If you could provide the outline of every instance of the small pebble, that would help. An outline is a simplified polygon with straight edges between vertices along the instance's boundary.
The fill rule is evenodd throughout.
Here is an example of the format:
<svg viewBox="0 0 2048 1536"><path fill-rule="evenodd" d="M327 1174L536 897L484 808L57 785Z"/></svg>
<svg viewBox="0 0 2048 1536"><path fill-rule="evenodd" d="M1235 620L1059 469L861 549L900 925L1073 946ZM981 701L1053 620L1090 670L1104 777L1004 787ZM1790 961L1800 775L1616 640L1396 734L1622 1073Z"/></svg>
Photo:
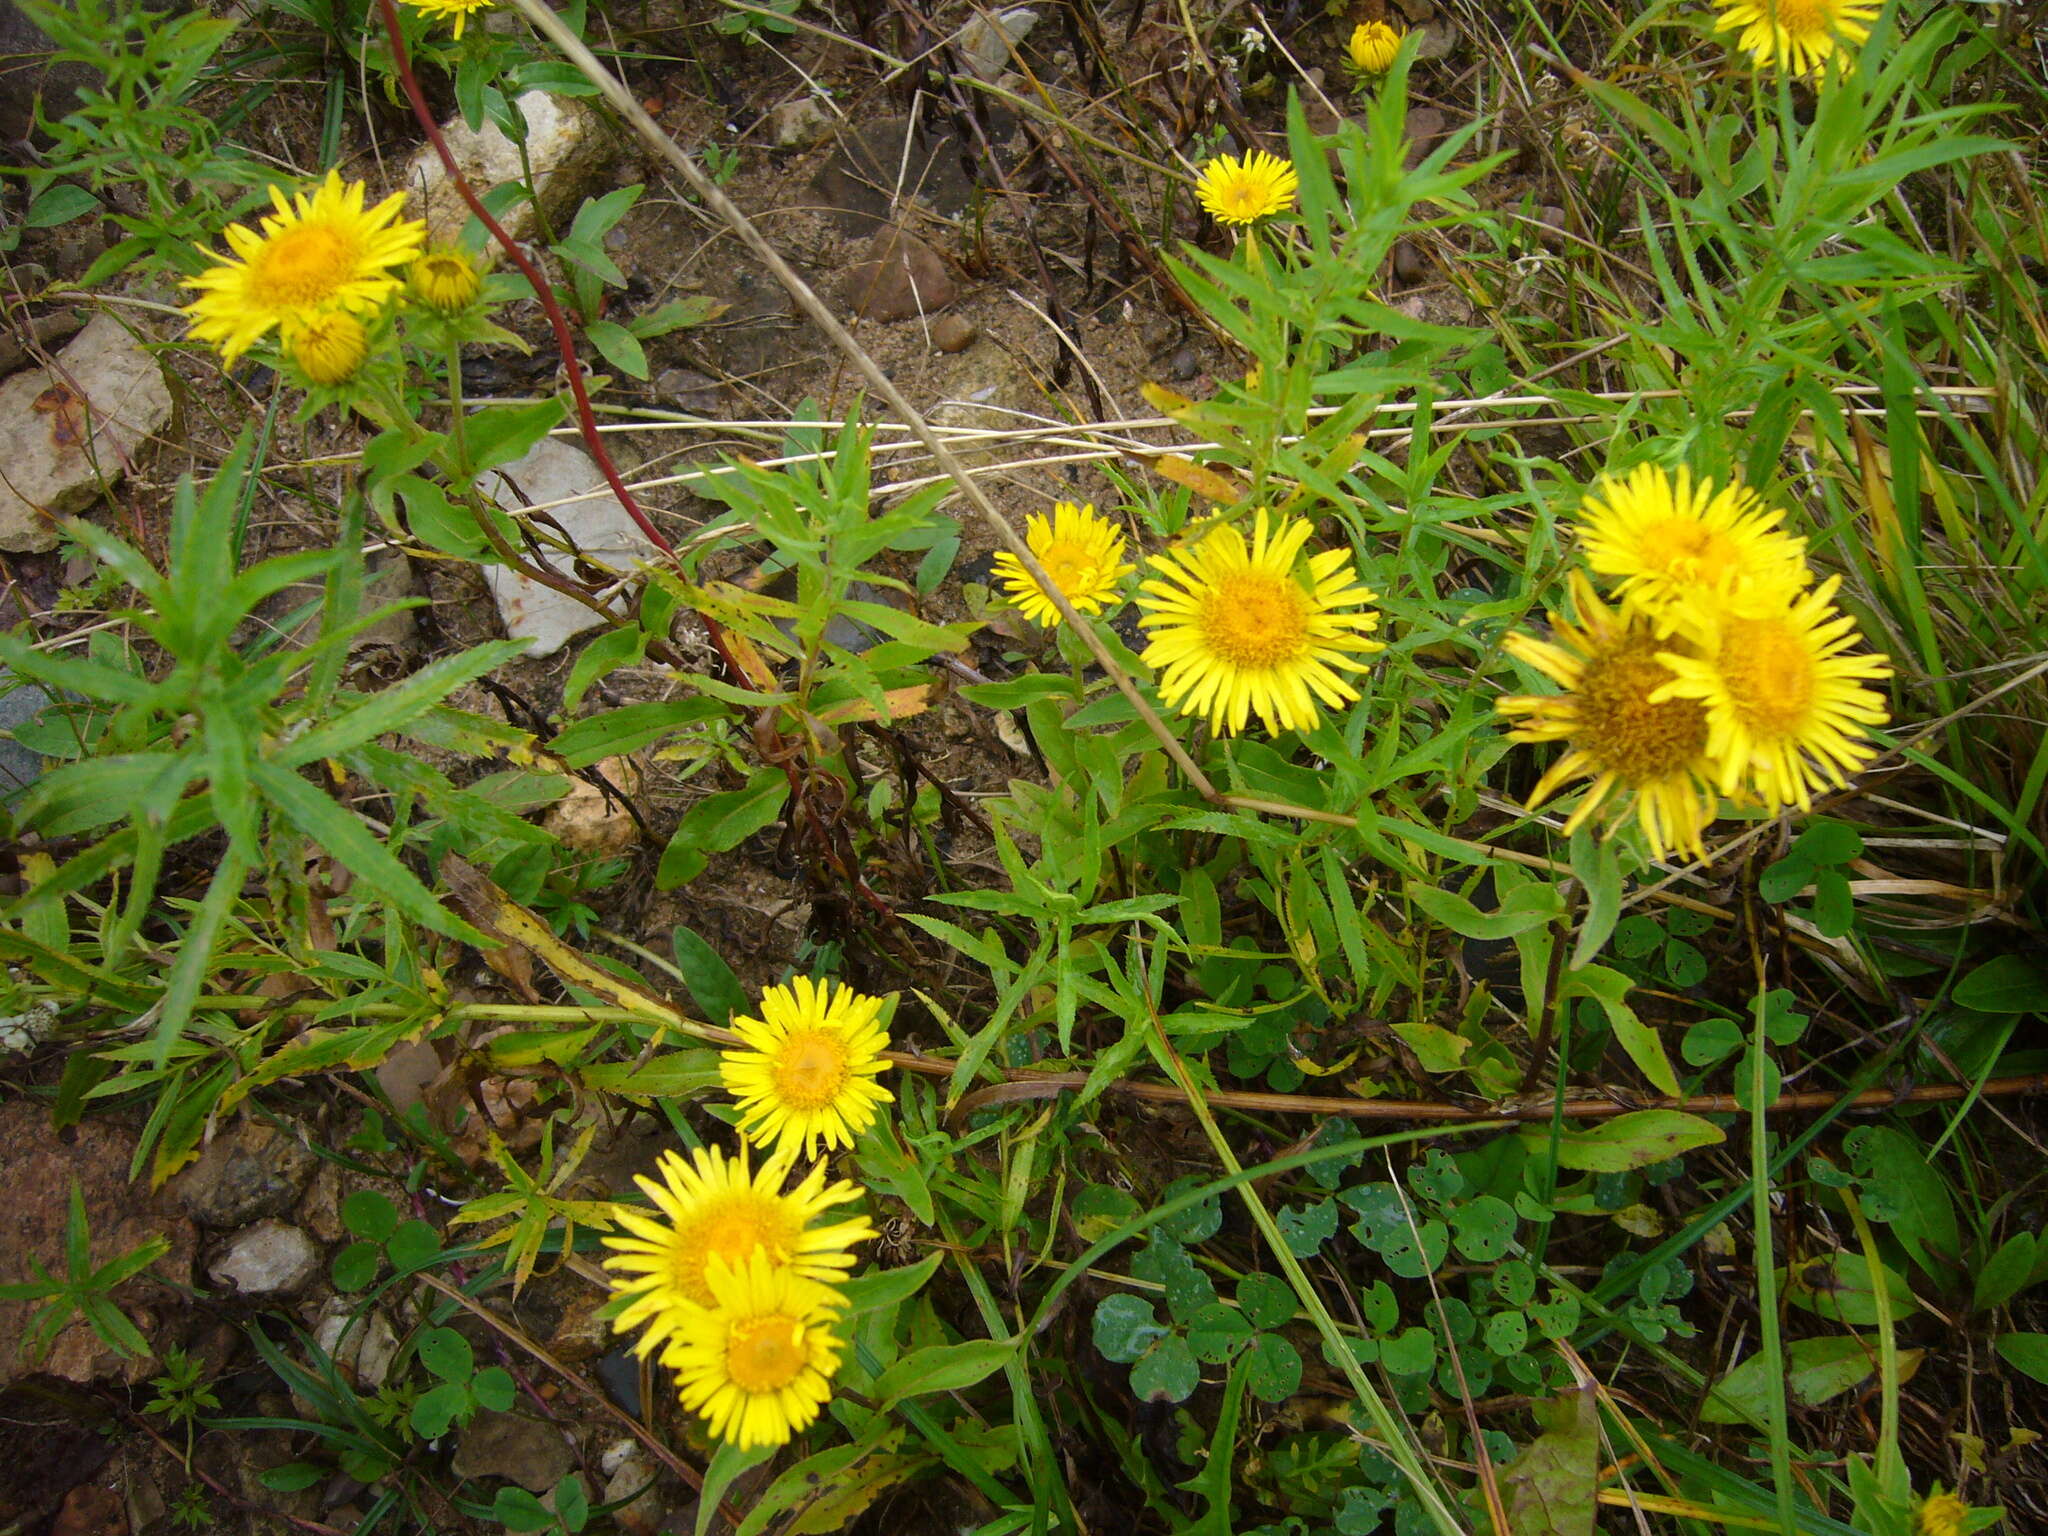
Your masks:
<svg viewBox="0 0 2048 1536"><path fill-rule="evenodd" d="M1169 360L1168 369L1170 376L1177 381L1190 380L1200 372L1200 364L1193 348L1183 345L1175 351Z"/></svg>
<svg viewBox="0 0 2048 1536"><path fill-rule="evenodd" d="M980 334L978 326L963 317L946 313L934 320L930 328L930 335L933 346L941 353L959 353L974 344Z"/></svg>

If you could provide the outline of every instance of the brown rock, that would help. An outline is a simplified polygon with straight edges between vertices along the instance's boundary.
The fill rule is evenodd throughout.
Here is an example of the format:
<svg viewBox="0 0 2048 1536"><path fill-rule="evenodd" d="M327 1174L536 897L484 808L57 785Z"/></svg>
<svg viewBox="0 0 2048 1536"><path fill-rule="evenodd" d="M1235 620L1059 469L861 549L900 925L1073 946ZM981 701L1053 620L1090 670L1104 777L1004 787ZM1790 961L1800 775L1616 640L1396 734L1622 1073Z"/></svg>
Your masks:
<svg viewBox="0 0 2048 1536"><path fill-rule="evenodd" d="M640 838L640 828L626 802L638 793L642 778L636 765L626 756L602 759L594 769L617 793L608 794L600 785L581 778L574 779L568 793L549 810L542 825L571 849L598 858L618 856L633 846Z"/></svg>
<svg viewBox="0 0 2048 1536"><path fill-rule="evenodd" d="M944 353L960 353L979 340L979 326L959 315L945 314L934 320L930 328L930 337L935 350Z"/></svg>
<svg viewBox="0 0 2048 1536"><path fill-rule="evenodd" d="M572 1468L575 1462L561 1431L546 1422L521 1414L483 1409L462 1432L451 1465L459 1477L495 1477L515 1482L535 1493L549 1492Z"/></svg>
<svg viewBox="0 0 2048 1536"><path fill-rule="evenodd" d="M233 1229L265 1217L286 1215L311 1177L315 1156L298 1138L268 1123L246 1118L230 1131L217 1136L194 1163L171 1181L168 1190L202 1226Z"/></svg>
<svg viewBox="0 0 2048 1536"><path fill-rule="evenodd" d="M117 1492L93 1484L82 1484L68 1493L50 1529L50 1536L127 1536L129 1529L123 1500Z"/></svg>
<svg viewBox="0 0 2048 1536"><path fill-rule="evenodd" d="M849 269L841 285L843 305L854 315L885 323L934 313L952 303L958 291L939 255L920 239L902 228L891 228L877 233L869 248L868 259Z"/></svg>
<svg viewBox="0 0 2048 1536"><path fill-rule="evenodd" d="M1441 111L1427 107L1412 107L1407 113L1403 132L1409 144L1403 161L1406 168L1413 169L1426 157L1437 139L1444 135L1449 121Z"/></svg>
<svg viewBox="0 0 2048 1536"><path fill-rule="evenodd" d="M170 1251L157 1264L115 1291L113 1298L148 1337L155 1320L152 1306L171 1297L165 1286L190 1284L198 1233L168 1199L129 1182L128 1169L135 1145L134 1133L108 1119L87 1119L61 1138L51 1131L47 1110L33 1101L19 1100L0 1105L0 1145L9 1149L7 1214L0 1221L0 1284L35 1280L33 1262L62 1277L72 1189L76 1184L86 1213L92 1265L103 1265L160 1235L170 1240ZM19 1346L38 1305L32 1301L0 1302L0 1385L38 1370L83 1384L110 1377L138 1383L157 1370L151 1359L123 1357L100 1342L85 1324L76 1322L59 1334L46 1361L25 1360Z"/></svg>

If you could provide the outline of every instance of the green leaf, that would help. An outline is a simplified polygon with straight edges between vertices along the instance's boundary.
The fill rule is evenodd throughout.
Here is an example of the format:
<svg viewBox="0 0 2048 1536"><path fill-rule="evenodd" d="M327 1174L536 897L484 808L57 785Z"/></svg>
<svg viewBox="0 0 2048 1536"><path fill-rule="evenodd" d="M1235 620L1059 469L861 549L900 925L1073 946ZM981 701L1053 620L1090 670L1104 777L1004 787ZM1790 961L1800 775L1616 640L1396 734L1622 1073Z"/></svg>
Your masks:
<svg viewBox="0 0 2048 1536"><path fill-rule="evenodd" d="M414 1433L427 1440L435 1440L444 1434L471 1406L465 1385L443 1382L428 1389L413 1404L409 1421Z"/></svg>
<svg viewBox="0 0 2048 1536"><path fill-rule="evenodd" d="M635 379L645 380L648 376L648 363L641 342L634 334L615 322L600 320L589 323L585 328L586 336L601 355L616 368Z"/></svg>
<svg viewBox="0 0 2048 1536"><path fill-rule="evenodd" d="M508 1530L516 1532L546 1531L555 1525L555 1518L539 1498L523 1487L507 1485L499 1488L493 1501L491 1517Z"/></svg>
<svg viewBox="0 0 2048 1536"><path fill-rule="evenodd" d="M379 1249L375 1244L359 1241L342 1248L334 1257L331 1267L331 1277L336 1290L346 1294L366 1289L375 1278L381 1261Z"/></svg>
<svg viewBox="0 0 2048 1536"><path fill-rule="evenodd" d="M559 396L525 405L489 407L464 419L464 442L472 475L511 463L527 454L564 419L565 407Z"/></svg>
<svg viewBox="0 0 2048 1536"><path fill-rule="evenodd" d="M516 1383L508 1371L499 1366L491 1366L478 1371L470 1383L471 1392L480 1407L499 1412L507 1411L512 1407L516 1394Z"/></svg>
<svg viewBox="0 0 2048 1536"><path fill-rule="evenodd" d="M1792 1402L1805 1407L1813 1407L1857 1386L1877 1371L1876 1341L1855 1335L1800 1338L1786 1347L1784 1385ZM1701 1420L1711 1423L1767 1423L1767 1398L1778 1389L1778 1378L1766 1353L1758 1350L1715 1384L1700 1411ZM1922 1351L1914 1350L1900 1352L1902 1380L1918 1365Z"/></svg>
<svg viewBox="0 0 2048 1536"><path fill-rule="evenodd" d="M23 226L30 229L43 229L59 226L96 210L101 206L99 200L83 188L69 183L59 183L49 187L34 198L23 215Z"/></svg>
<svg viewBox="0 0 2048 1536"><path fill-rule="evenodd" d="M1954 989L1953 1000L1960 1005L1984 1013L2033 1013L2048 1009L2048 976L2031 961L2018 954L2007 954L1995 957L1972 970Z"/></svg>
<svg viewBox="0 0 2048 1536"><path fill-rule="evenodd" d="M1180 1403L1191 1395L1199 1384L1199 1367L1186 1341L1178 1335L1168 1335L1149 1353L1132 1367L1131 1388L1142 1401Z"/></svg>
<svg viewBox="0 0 2048 1536"><path fill-rule="evenodd" d="M422 1268L436 1260L442 1251L439 1234L425 1221L415 1219L404 1222L394 1233L387 1245L387 1252L393 1266L403 1274Z"/></svg>
<svg viewBox="0 0 2048 1536"><path fill-rule="evenodd" d="M439 1327L426 1330L420 1337L417 1349L418 1358L425 1368L444 1382L466 1383L474 1373L475 1365L473 1351L467 1339L453 1329Z"/></svg>
<svg viewBox="0 0 2048 1536"><path fill-rule="evenodd" d="M1873 1287L1869 1263L1862 1253L1837 1252L1809 1261L1787 1276L1786 1299L1818 1316L1851 1327L1872 1327L1878 1322L1877 1297ZM1910 1316L1919 1309L1903 1276L1887 1266L1882 1266L1891 1316L1896 1320Z"/></svg>
<svg viewBox="0 0 2048 1536"><path fill-rule="evenodd" d="M1599 1452L1599 1417L1591 1387L1565 1392L1538 1414L1546 1428L1498 1473L1499 1485L1505 1490L1508 1513L1506 1528L1517 1536L1592 1536L1596 1529Z"/></svg>
<svg viewBox="0 0 2048 1536"><path fill-rule="evenodd" d="M1475 904L1460 894L1420 881L1410 880L1407 889L1409 899L1435 921L1464 937L1486 941L1510 938L1556 921L1563 913L1562 899L1554 886L1531 883L1509 893L1496 913L1482 913Z"/></svg>
<svg viewBox="0 0 2048 1536"><path fill-rule="evenodd" d="M1566 1130L1559 1138L1556 1157L1561 1167L1579 1171L1617 1173L1662 1162L1699 1147L1718 1144L1726 1140L1722 1130L1702 1118L1676 1110L1660 1109L1629 1112L1587 1131ZM1548 1142L1547 1131L1525 1127L1522 1135L1538 1145Z"/></svg>
<svg viewBox="0 0 2048 1536"><path fill-rule="evenodd" d="M1516 1217L1512 1206L1494 1195L1482 1194L1469 1201L1452 1206L1448 1215L1454 1245L1461 1256L1476 1263L1491 1263L1504 1256L1512 1242L1516 1225Z"/></svg>
<svg viewBox="0 0 2048 1536"><path fill-rule="evenodd" d="M1768 865L1758 879L1758 893L1763 900L1774 905L1783 903L1795 897L1811 883L1815 874L1815 865L1809 860L1791 854Z"/></svg>
<svg viewBox="0 0 2048 1536"><path fill-rule="evenodd" d="M562 710L565 715L577 713L588 689L601 679L619 668L636 664L643 660L650 636L641 627L629 626L608 631L587 644L577 656L564 688Z"/></svg>
<svg viewBox="0 0 2048 1536"><path fill-rule="evenodd" d="M2038 1382L2048 1385L2048 1333L2034 1332L2012 1332L1998 1336L1993 1346L2005 1362Z"/></svg>
<svg viewBox="0 0 2048 1536"><path fill-rule="evenodd" d="M1254 1337L1256 1330L1240 1309L1219 1301L1202 1308L1188 1320L1186 1332L1189 1347L1198 1360L1213 1364L1223 1363L1237 1353Z"/></svg>
<svg viewBox="0 0 2048 1536"><path fill-rule="evenodd" d="M1236 1289L1236 1298L1246 1317L1256 1329L1265 1330L1279 1328L1293 1319L1299 1304L1292 1286L1278 1277L1264 1274L1249 1274L1240 1280Z"/></svg>
<svg viewBox="0 0 2048 1536"><path fill-rule="evenodd" d="M705 1021L723 1027L749 1007L746 992L732 968L708 942L687 926L679 924L672 931L672 948L685 984Z"/></svg>
<svg viewBox="0 0 2048 1536"><path fill-rule="evenodd" d="M380 1244L389 1238L399 1223L399 1214L393 1202L381 1193L373 1190L358 1190L350 1193L341 1204L341 1217L344 1225L352 1234L371 1243Z"/></svg>
<svg viewBox="0 0 2048 1536"><path fill-rule="evenodd" d="M688 883L705 869L710 854L727 851L777 821L789 797L789 778L779 769L769 768L756 773L744 789L709 796L687 811L662 855L656 874L656 885L664 890Z"/></svg>
<svg viewBox="0 0 2048 1536"><path fill-rule="evenodd" d="M1423 1070L1432 1074L1452 1072L1459 1069L1473 1041L1440 1026L1425 1022L1393 1023L1392 1030L1414 1053Z"/></svg>
<svg viewBox="0 0 2048 1536"><path fill-rule="evenodd" d="M1013 1341L974 1340L960 1343L927 1346L902 1357L877 1378L869 1394L885 1407L900 1400L930 1393L961 1390L975 1384L1003 1367L1016 1353Z"/></svg>
<svg viewBox="0 0 2048 1536"><path fill-rule="evenodd" d="M1337 1230L1338 1212L1334 1200L1326 1199L1311 1205L1285 1207L1278 1213L1277 1224L1290 1251L1299 1259L1313 1256Z"/></svg>
<svg viewBox="0 0 2048 1536"><path fill-rule="evenodd" d="M531 644L528 640L488 642L428 664L401 681L293 740L273 759L287 768L300 768L324 758L338 757L358 747L402 729L465 684L517 658Z"/></svg>
<svg viewBox="0 0 2048 1536"><path fill-rule="evenodd" d="M742 1450L730 1442L722 1442L705 1469L702 1486L699 1491L694 1536L705 1536L728 1489L744 1473L774 1458L783 1448L778 1445L768 1445Z"/></svg>
<svg viewBox="0 0 2048 1536"><path fill-rule="evenodd" d="M252 781L295 828L322 846L361 881L409 919L440 934L483 948L492 947L489 940L440 906L430 892L371 834L359 818L293 772L264 758L250 763Z"/></svg>
<svg viewBox="0 0 2048 1536"><path fill-rule="evenodd" d="M1659 1035L1652 1026L1644 1024L1626 1000L1633 984L1625 974L1604 966L1588 965L1567 973L1560 983L1559 997L1589 996L1600 1006L1615 1037L1644 1076L1665 1095L1678 1097L1679 1085Z"/></svg>
<svg viewBox="0 0 2048 1536"><path fill-rule="evenodd" d="M1302 1377L1302 1363L1299 1353L1286 1338L1268 1332L1257 1337L1243 1363L1248 1389L1262 1401L1271 1404L1283 1402L1298 1390Z"/></svg>
<svg viewBox="0 0 2048 1536"><path fill-rule="evenodd" d="M1917 1139L1888 1126L1860 1126L1848 1133L1843 1143L1862 1181L1866 1214L1873 1220L1888 1224L1920 1266L1933 1272L1927 1256L1931 1253L1953 1261L1960 1256L1960 1233L1946 1183L1928 1163Z"/></svg>
<svg viewBox="0 0 2048 1536"><path fill-rule="evenodd" d="M265 1488L278 1493L296 1493L324 1480L327 1474L318 1467L306 1462L295 1462L264 1470L258 1474L258 1480Z"/></svg>
<svg viewBox="0 0 2048 1536"><path fill-rule="evenodd" d="M2035 1266L2040 1238L2035 1234L2020 1231L2003 1243L1977 1273L1973 1291L1972 1311L1988 1311L2003 1304L2027 1285Z"/></svg>
<svg viewBox="0 0 2048 1536"><path fill-rule="evenodd" d="M687 726L730 715L729 706L709 698L697 697L681 700L631 705L584 718L561 732L548 743L549 750L571 768L587 767L607 757L633 753Z"/></svg>

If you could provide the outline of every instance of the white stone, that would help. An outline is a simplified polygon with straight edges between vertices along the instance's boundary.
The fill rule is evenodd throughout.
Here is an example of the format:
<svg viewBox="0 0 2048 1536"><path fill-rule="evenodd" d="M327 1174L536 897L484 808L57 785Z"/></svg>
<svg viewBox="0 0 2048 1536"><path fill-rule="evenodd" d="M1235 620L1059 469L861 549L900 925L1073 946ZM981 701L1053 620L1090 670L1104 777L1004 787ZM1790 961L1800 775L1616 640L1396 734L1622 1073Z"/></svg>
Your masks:
<svg viewBox="0 0 2048 1536"><path fill-rule="evenodd" d="M314 1334L315 1343L338 1364L353 1371L358 1388L373 1391L382 1388L398 1351L398 1340L390 1322L381 1310L372 1310L366 1317L356 1318L357 1301L339 1296L330 1298L322 1310Z"/></svg>
<svg viewBox="0 0 2048 1536"><path fill-rule="evenodd" d="M769 137L776 148L786 150L806 149L820 142L833 125L834 118L816 97L806 96L796 100L782 103L769 112L767 122Z"/></svg>
<svg viewBox="0 0 2048 1536"><path fill-rule="evenodd" d="M266 1219L238 1232L229 1240L226 1250L210 1264L208 1274L217 1284L230 1285L242 1295L291 1295L305 1286L320 1269L321 1248L301 1229L274 1219Z"/></svg>
<svg viewBox="0 0 2048 1536"><path fill-rule="evenodd" d="M442 135L463 175L481 198L502 184L524 181L530 163L535 197L553 225L560 227L574 202L608 166L618 147L595 110L578 101L534 90L516 98L528 130L525 163L518 145L488 119L480 131L471 131L458 115L442 126ZM439 244L455 240L471 213L433 146L427 143L414 156L406 168L407 215L426 220L431 239ZM512 239L525 240L536 230L535 202L523 200L498 218Z"/></svg>
<svg viewBox="0 0 2048 1536"><path fill-rule="evenodd" d="M513 464L478 477L478 490L508 512L516 513L527 507L542 507L590 561L625 574L657 551L609 488L599 467L580 447L549 437ZM538 658L555 654L568 639L603 622L591 608L550 587L496 564L483 570L509 637L534 639L528 656ZM573 563L567 553L548 547L544 563L574 580ZM553 531L543 525L539 535L544 545Z"/></svg>
<svg viewBox="0 0 2048 1536"><path fill-rule="evenodd" d="M960 54L970 70L981 80L993 82L1009 67L1013 48L1022 41L1039 20L1039 11L1027 6L1017 6L992 15L979 13L963 26L956 39Z"/></svg>
<svg viewBox="0 0 2048 1536"><path fill-rule="evenodd" d="M60 532L51 519L82 511L129 470L135 450L169 420L173 403L159 364L115 318L105 314L95 316L59 354L54 369L28 368L0 383L0 550L34 552L54 548Z"/></svg>

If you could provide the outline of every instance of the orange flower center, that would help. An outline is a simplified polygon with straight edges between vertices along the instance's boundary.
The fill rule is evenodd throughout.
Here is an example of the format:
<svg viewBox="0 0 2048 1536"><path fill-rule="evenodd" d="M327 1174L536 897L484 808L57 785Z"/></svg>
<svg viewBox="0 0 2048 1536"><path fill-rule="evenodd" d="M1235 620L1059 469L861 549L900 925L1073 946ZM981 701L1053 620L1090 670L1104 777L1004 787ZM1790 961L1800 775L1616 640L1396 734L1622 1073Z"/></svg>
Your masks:
<svg viewBox="0 0 2048 1536"><path fill-rule="evenodd" d="M728 1337L727 1371L734 1384L750 1394L768 1394L790 1386L802 1372L807 1360L804 1325L798 1320L781 1313L734 1322Z"/></svg>
<svg viewBox="0 0 2048 1536"><path fill-rule="evenodd" d="M1310 609L1306 594L1292 578L1248 569L1220 578L1203 601L1195 621L1205 646L1213 656L1244 670L1265 670L1301 659L1308 650Z"/></svg>
<svg viewBox="0 0 2048 1536"><path fill-rule="evenodd" d="M1829 33L1832 11L1830 0L1774 0L1766 0L1766 9L1777 26L1792 34L1804 36Z"/></svg>
<svg viewBox="0 0 2048 1536"><path fill-rule="evenodd" d="M1811 648L1793 626L1778 618L1731 620L1722 636L1717 666L1736 715L1753 735L1767 739L1799 736L1808 723L1818 682Z"/></svg>
<svg viewBox="0 0 2048 1536"><path fill-rule="evenodd" d="M1061 594L1085 593L1099 583L1099 569L1088 546L1077 541L1058 541L1048 546L1037 558Z"/></svg>
<svg viewBox="0 0 2048 1536"><path fill-rule="evenodd" d="M358 244L350 235L327 223L302 223L268 239L251 260L250 297L256 304L279 309L311 307L332 299L340 288L353 278L360 256Z"/></svg>
<svg viewBox="0 0 2048 1536"><path fill-rule="evenodd" d="M1717 585L1723 577L1741 566L1740 550L1722 534L1689 518L1670 518L1654 523L1644 530L1641 542L1644 564L1676 583Z"/></svg>
<svg viewBox="0 0 2048 1536"><path fill-rule="evenodd" d="M742 1267L756 1250L762 1251L776 1264L787 1263L801 1235L801 1223L793 1217L786 1201L750 1190L737 1190L713 1197L691 1221L679 1225L672 1260L672 1282L683 1295L705 1306L715 1305L715 1298L705 1278L707 1265L714 1257L733 1267Z"/></svg>
<svg viewBox="0 0 2048 1536"><path fill-rule="evenodd" d="M816 1111L828 1108L837 1100L847 1080L848 1052L842 1039L833 1032L814 1029L792 1032L774 1055L773 1078L777 1097L788 1107L801 1111Z"/></svg>
<svg viewBox="0 0 2048 1536"><path fill-rule="evenodd" d="M1705 708L1694 699L1675 699L1657 704L1648 703L1648 695L1673 678L1669 669L1654 658L1660 644L1645 634L1624 638L1587 662L1576 690L1579 729L1573 733L1574 744L1591 754L1603 771L1612 771L1633 787L1680 772L1705 749L1708 732Z"/></svg>

